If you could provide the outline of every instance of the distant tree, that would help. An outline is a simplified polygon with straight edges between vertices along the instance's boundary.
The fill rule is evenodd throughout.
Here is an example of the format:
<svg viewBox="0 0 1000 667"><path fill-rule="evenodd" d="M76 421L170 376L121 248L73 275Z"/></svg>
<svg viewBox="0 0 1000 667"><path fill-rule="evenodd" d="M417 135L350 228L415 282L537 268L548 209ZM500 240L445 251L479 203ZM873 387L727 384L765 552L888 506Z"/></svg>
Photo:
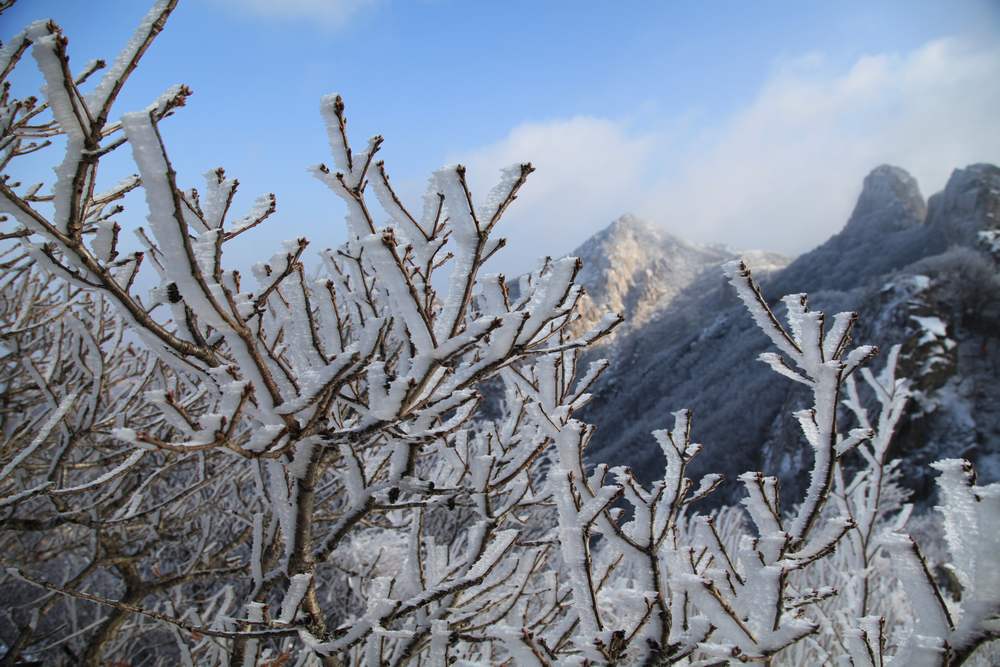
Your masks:
<svg viewBox="0 0 1000 667"><path fill-rule="evenodd" d="M695 488L684 469L702 448L690 441L691 413L677 412L672 430L653 433L667 460L663 479L644 489L627 468L587 467L583 458L592 427L573 418L606 362L579 369L580 352L620 322L611 315L577 336L577 259L547 260L510 290L504 277L483 269L505 242L493 233L533 168L510 167L484 202L474 201L461 165L434 173L418 214L393 191L375 136L358 152L351 148L342 98L322 99L334 165L313 170L347 206L348 241L321 254L324 275L305 271L305 239L292 240L253 270L254 285L223 262L228 242L269 219L277 204L270 194L239 218L231 210L238 183L219 169L209 172L203 192L181 188L158 127L191 93L177 85L144 110L109 121L115 99L176 4L156 2L127 47L88 93L81 87L104 63L71 72L66 39L51 21L32 24L0 50L0 194L4 273L0 280L0 428L0 508L4 665L30 659L81 664L536 664L722 664L807 655L818 662L881 665L891 653L902 664L958 664L998 631L1000 486L978 487L963 461L939 461L945 529L962 598L947 604L912 540L899 532L906 517L887 450L909 388L894 376L895 352L878 378L863 368L876 349L849 345L855 315L810 312L804 294L785 297L789 324L780 325L743 263L726 267L731 283L777 351L761 356L777 373L809 387L814 405L795 414L814 460L808 490L795 504L780 501L776 480L757 472L742 475L751 531L736 508L701 516L691 506L721 481L711 474ZM63 149L53 184L21 184L6 174L13 160L50 146ZM134 230L144 251L127 252L119 223L124 195L137 188L146 196L148 227ZM42 99L15 97L6 78L29 51L45 79ZM139 173L102 192L97 189L102 158L128 145ZM902 574L909 612L884 599L900 589L873 578L873 565L884 550ZM859 370L881 408L872 423L852 382ZM862 469L849 476L841 461L856 450ZM141 296L137 276L151 266L152 290ZM843 398L859 427L844 432Z"/></svg>

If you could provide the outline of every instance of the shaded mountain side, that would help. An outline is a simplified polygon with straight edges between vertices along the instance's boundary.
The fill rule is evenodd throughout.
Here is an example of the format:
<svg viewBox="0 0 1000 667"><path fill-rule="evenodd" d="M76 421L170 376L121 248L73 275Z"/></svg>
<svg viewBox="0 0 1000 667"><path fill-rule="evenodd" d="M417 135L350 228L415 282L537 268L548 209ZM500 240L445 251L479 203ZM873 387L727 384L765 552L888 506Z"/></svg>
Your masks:
<svg viewBox="0 0 1000 667"><path fill-rule="evenodd" d="M856 208L843 232L763 281L765 292L774 303L786 292L810 292L810 306L830 312L857 310L862 318L854 340L882 346L903 343L902 374L914 378L919 394L897 440L908 484L926 497L930 481L926 464L945 455L972 458L985 480L1000 477L1000 402L995 397L1000 368L1000 291L995 260L977 244L978 231L995 228L1000 202L1000 170L988 164L955 171L944 190L925 207L913 179L896 167L879 167L867 178ZM807 404L807 394L754 359L768 346L718 271L702 272L644 324L622 334L613 346L611 369L595 388L593 400L580 416L599 427L590 446L590 460L629 465L647 482L660 475L664 461L649 431L670 425L670 412L687 407L694 410L693 436L706 446L690 473L722 472L731 480L748 468L779 475L786 493L794 497L801 489L811 461L799 438L791 413ZM732 480L719 501L736 490Z"/></svg>
<svg viewBox="0 0 1000 667"><path fill-rule="evenodd" d="M716 471L716 434L733 427L733 432L726 433L726 472L758 468L759 454L753 444L765 441L767 427L784 400L784 389L758 373L739 372L747 359L753 359L765 349L766 339L745 327L733 325L743 317L742 309L722 281L721 272L703 275L652 321L617 342L613 362L594 391L594 398L581 414L584 420L599 425L589 448L590 460L630 465L645 482L658 478L664 462L650 431L672 424L671 412L684 408L692 408L695 439L710 443L709 449L694 462L703 472ZM699 468L692 468L692 474L699 474Z"/></svg>
<svg viewBox="0 0 1000 667"><path fill-rule="evenodd" d="M882 165L873 170L864 180L862 190L851 216L843 229L817 248L800 256L784 270L772 277L764 286L767 293L810 293L825 289L848 290L876 277L905 266L923 257L943 251L948 246L937 230L926 224L927 208L916 181L905 171L897 167Z"/></svg>
<svg viewBox="0 0 1000 667"><path fill-rule="evenodd" d="M988 229L996 229L1000 220L1000 167L990 164L976 164L961 170L954 170L944 191L931 197L928 202L927 225L948 245L963 245L972 247L977 245L979 232Z"/></svg>

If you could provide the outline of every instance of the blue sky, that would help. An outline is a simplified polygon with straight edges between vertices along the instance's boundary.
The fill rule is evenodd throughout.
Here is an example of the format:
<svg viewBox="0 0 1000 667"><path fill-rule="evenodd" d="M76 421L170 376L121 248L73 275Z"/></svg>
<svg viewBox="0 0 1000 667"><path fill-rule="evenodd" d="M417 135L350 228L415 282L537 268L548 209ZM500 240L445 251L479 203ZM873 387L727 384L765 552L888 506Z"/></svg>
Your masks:
<svg viewBox="0 0 1000 667"><path fill-rule="evenodd" d="M311 0L182 0L120 102L118 112L144 107L171 83L186 82L196 94L163 129L183 185L199 185L202 172L219 165L241 180L244 201L269 190L279 195L279 216L238 251L250 255L275 240L304 234L323 247L342 240L342 207L305 169L329 158L317 108L320 96L333 90L345 95L355 143L377 132L387 137L382 155L401 190L416 198L429 171L449 162L467 162L475 189L485 191L505 163L531 159L538 168L502 230L512 241L498 268L523 271L541 254L564 254L623 212L634 211L686 239L798 253L822 241L843 224L866 172L881 162L894 162L916 174L926 195L941 188L951 168L977 161L1000 161L996 108L1000 108L1000 7L996 2L669 2L654 3ZM0 18L4 37L36 17L53 17L69 35L72 60L80 66L95 57L113 58L147 8L143 1L22 0ZM32 81L25 71L16 82L27 87ZM124 155L116 169L131 170Z"/></svg>

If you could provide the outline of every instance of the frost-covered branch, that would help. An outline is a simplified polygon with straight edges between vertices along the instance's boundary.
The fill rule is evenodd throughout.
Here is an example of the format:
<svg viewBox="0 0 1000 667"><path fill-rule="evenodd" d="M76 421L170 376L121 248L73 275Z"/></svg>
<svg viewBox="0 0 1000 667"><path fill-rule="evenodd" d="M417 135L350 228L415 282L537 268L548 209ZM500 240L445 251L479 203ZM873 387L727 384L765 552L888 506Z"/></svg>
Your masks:
<svg viewBox="0 0 1000 667"><path fill-rule="evenodd" d="M25 656L95 665L110 660L140 661L161 650L164 662L187 664L451 664L710 664L773 661L800 655L831 663L843 654L881 656L907 624L882 614L877 555L887 549L908 577L910 599L929 611L899 653L961 660L996 631L995 542L970 536L996 533L993 486L978 487L956 462L942 462L943 505L958 580L969 593L951 610L908 538L892 536L906 518L888 446L905 407L909 384L895 377L896 347L878 377L863 367L876 350L849 346L856 315L810 312L804 294L785 297L783 325L741 262L726 267L732 284L776 350L760 357L780 375L809 387L811 406L794 414L813 459L805 497L781 499L776 479L759 471L742 474L745 505L700 515L697 503L718 487L718 474L691 481L687 469L704 448L692 441L692 412L676 411L671 428L652 434L665 459L662 478L645 487L628 468L588 464L585 451L594 428L577 418L607 362L581 367L582 352L621 322L615 314L576 336L579 260L550 258L512 284L489 267L504 245L502 219L533 170L528 163L507 168L485 201L476 201L463 166L434 172L420 206L413 207L393 188L377 136L353 148L344 100L333 94L320 103L333 159L313 172L346 206L347 242L318 252L319 267L309 266L308 239L289 240L244 276L229 263L226 244L268 222L278 203L267 193L240 216L233 210L239 183L220 168L209 169L200 192L176 172L160 126L191 94L179 85L145 108L111 120L118 95L175 6L160 0L94 88L84 89L103 62L70 72L67 40L52 22L33 23L0 51L0 267L0 519L4 600L12 600L0 619L8 664ZM22 184L7 174L26 155L59 149L52 183ZM16 97L6 79L30 52L45 81L41 97ZM122 215L128 192L142 189L148 224L131 230ZM113 174L105 157L127 144L136 174ZM853 378L857 368L880 408L871 419Z"/></svg>

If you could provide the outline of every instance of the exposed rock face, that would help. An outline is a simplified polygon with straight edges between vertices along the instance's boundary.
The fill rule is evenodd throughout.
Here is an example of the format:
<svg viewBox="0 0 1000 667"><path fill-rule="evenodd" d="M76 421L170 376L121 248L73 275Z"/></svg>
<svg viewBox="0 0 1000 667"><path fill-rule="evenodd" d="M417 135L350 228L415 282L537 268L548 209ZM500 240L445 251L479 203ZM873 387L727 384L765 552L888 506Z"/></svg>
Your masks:
<svg viewBox="0 0 1000 667"><path fill-rule="evenodd" d="M927 209L916 180L903 169L889 165L881 165L873 170L864 180L862 190L852 214L844 229L846 234L883 233L890 233L914 226L924 221Z"/></svg>
<svg viewBox="0 0 1000 667"><path fill-rule="evenodd" d="M1000 169L986 164L955 171L944 191L925 204L913 178L897 167L879 166L866 179L856 207L844 229L821 246L760 280L773 303L786 293L810 292L810 306L827 311L858 310L862 320L854 339L883 347L903 343L902 374L913 378L920 393L896 440L908 483L924 499L930 492L927 463L947 455L971 458L986 481L1000 478L1000 397L995 389L1000 372L1000 280L995 262L979 242L980 231L997 228L1000 215ZM607 264L584 270L583 279L598 305L621 303L623 311L637 313L637 321L600 354L614 360L582 417L599 426L591 445L591 460L630 465L645 480L658 478L664 462L649 432L670 424L670 412L690 406L694 411L693 434L707 448L690 473L722 472L731 480L744 470L762 470L780 477L787 496L795 497L811 464L790 413L806 405L806 394L753 359L768 346L716 269L724 257L688 254L659 262L650 249L661 247L636 235L634 261L615 271L618 256L609 251ZM589 263L612 236L615 225L579 248ZM682 276L666 267L672 260L691 273ZM668 277L669 285L651 284L660 276ZM658 267L646 274L633 267ZM662 295L646 301L634 295ZM673 249L687 245L671 238ZM615 279L602 287L604 275Z"/></svg>
<svg viewBox="0 0 1000 667"><path fill-rule="evenodd" d="M956 169L951 175L944 191L929 198L927 224L948 245L958 245L972 246L976 244L978 233L983 230L996 228L1000 221L1000 168L987 164L976 164L963 169Z"/></svg>
<svg viewBox="0 0 1000 667"><path fill-rule="evenodd" d="M583 300L581 327L585 329L597 322L605 312L618 312L624 316L624 329L640 327L657 311L665 307L703 271L728 259L732 254L723 250L690 244L630 214L625 214L571 253L584 263L577 280L588 292Z"/></svg>

